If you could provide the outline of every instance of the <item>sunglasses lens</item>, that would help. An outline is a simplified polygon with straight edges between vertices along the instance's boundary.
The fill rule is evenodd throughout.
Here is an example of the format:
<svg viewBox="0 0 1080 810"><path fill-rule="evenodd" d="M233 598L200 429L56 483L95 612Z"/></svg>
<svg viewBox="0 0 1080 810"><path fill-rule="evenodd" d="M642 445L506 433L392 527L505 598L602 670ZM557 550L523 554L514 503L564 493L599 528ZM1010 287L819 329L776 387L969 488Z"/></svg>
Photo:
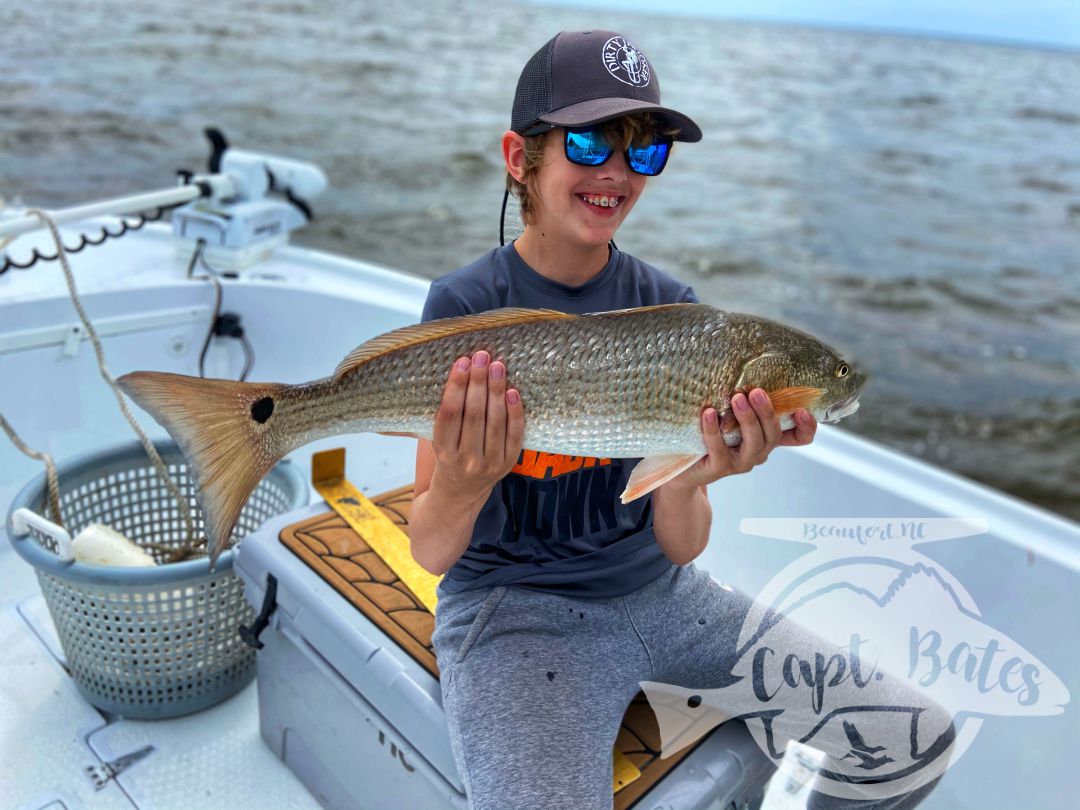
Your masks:
<svg viewBox="0 0 1080 810"><path fill-rule="evenodd" d="M643 147L631 147L628 151L628 161L631 169L640 174L652 176L658 175L663 169L666 164L671 145L668 141L653 143Z"/></svg>
<svg viewBox="0 0 1080 810"><path fill-rule="evenodd" d="M566 157L572 162L579 165L594 166L600 165L608 159L612 152L604 137L601 129L574 130L567 128L566 137Z"/></svg>

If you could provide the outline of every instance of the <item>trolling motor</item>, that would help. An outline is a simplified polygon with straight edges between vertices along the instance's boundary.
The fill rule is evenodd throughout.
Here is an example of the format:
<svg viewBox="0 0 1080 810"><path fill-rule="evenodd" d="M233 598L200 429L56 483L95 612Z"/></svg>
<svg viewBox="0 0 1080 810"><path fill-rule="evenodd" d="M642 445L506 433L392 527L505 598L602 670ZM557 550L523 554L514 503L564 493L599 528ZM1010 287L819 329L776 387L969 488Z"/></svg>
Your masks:
<svg viewBox="0 0 1080 810"><path fill-rule="evenodd" d="M71 224L98 217L124 217L117 232L99 225L100 235L81 234L76 245L65 245L65 252L74 253L141 228L145 222L160 219L165 211L173 208L172 225L178 248L186 258L194 255L195 247L201 240L206 257L222 269L238 270L266 258L273 249L288 242L288 234L311 219L310 201L328 185L324 174L315 164L230 148L220 130L206 129L212 147L209 175L180 170L181 185L49 211L56 225ZM19 204L7 208L0 201L0 276L12 269L28 269L38 261L56 260L59 254L42 254L35 248L17 259L8 253L8 246L20 235L43 228L45 224Z"/></svg>
<svg viewBox="0 0 1080 810"><path fill-rule="evenodd" d="M260 261L276 248L287 243L289 233L311 221L312 214L309 202L326 188L327 180L322 171L314 164L230 147L220 130L208 128L205 133L212 147L208 168L213 175L222 174L232 178L235 193L226 197L201 198L176 209L172 216L173 235L185 243L205 242L205 258L219 268L236 270ZM191 243L182 248L190 254ZM278 194L285 198L272 198L269 194Z"/></svg>

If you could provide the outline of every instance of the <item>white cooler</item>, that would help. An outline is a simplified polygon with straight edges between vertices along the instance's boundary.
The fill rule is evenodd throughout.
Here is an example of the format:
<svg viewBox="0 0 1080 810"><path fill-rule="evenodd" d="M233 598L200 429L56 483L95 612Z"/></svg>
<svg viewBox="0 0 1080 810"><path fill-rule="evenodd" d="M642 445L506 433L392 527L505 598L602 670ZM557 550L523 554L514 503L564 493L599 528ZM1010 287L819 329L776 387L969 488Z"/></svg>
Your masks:
<svg viewBox="0 0 1080 810"><path fill-rule="evenodd" d="M385 605L415 598L394 576L348 526L322 502L272 519L242 541L234 566L256 611L273 610L258 635L257 670L261 735L266 742L326 808L337 810L406 808L412 810L467 808L467 798L453 759L430 638L434 618L425 610L398 609L369 618L360 607L370 595ZM727 723L672 759L660 760L651 710L640 694L628 711L620 739L643 740L638 751L622 749L643 774L614 794L615 810L730 810L756 805L773 770L741 723ZM282 534L308 547L301 555L282 542ZM653 734L640 732L646 711ZM407 519L407 504L389 513ZM395 490L399 506L410 490ZM385 508L386 499L372 499Z"/></svg>

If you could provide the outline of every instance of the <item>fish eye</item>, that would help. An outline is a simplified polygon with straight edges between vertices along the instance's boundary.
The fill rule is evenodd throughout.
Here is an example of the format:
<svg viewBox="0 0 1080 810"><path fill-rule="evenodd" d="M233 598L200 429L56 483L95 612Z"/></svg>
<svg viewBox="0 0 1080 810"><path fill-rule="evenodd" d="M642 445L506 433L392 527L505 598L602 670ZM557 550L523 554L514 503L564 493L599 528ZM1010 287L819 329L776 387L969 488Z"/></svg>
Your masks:
<svg viewBox="0 0 1080 810"><path fill-rule="evenodd" d="M849 368L847 364L841 363L834 372L836 377L841 378L846 376L849 372Z"/></svg>

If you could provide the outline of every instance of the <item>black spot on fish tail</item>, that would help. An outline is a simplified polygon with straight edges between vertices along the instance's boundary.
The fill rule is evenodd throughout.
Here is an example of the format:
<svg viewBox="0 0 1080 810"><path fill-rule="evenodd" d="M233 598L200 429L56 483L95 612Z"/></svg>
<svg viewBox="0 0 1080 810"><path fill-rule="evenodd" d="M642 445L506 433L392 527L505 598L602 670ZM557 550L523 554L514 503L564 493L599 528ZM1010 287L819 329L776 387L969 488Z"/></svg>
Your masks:
<svg viewBox="0 0 1080 810"><path fill-rule="evenodd" d="M251 414L253 419L261 424L266 422L270 417L274 410L274 402L272 398L268 396L260 399L254 402L251 407Z"/></svg>
<svg viewBox="0 0 1080 810"><path fill-rule="evenodd" d="M556 673L552 671L548 671L546 674L549 681L550 681L554 680L555 676Z"/></svg>
<svg viewBox="0 0 1080 810"><path fill-rule="evenodd" d="M579 612L579 619L583 619L583 615L584 616L583 612Z"/></svg>

